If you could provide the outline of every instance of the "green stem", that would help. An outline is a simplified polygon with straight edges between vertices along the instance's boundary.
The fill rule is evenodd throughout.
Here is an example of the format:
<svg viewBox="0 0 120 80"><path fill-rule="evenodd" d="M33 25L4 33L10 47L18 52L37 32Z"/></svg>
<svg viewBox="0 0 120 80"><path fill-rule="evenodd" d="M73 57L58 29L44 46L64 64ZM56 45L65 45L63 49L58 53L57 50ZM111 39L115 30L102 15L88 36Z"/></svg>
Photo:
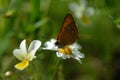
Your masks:
<svg viewBox="0 0 120 80"><path fill-rule="evenodd" d="M31 10L32 8L31 13L31 20L33 23L39 21L40 19L40 0L31 0Z"/></svg>
<svg viewBox="0 0 120 80"><path fill-rule="evenodd" d="M60 63L62 60L59 58L56 62L56 68L55 69L51 80L54 80L56 74L58 70Z"/></svg>

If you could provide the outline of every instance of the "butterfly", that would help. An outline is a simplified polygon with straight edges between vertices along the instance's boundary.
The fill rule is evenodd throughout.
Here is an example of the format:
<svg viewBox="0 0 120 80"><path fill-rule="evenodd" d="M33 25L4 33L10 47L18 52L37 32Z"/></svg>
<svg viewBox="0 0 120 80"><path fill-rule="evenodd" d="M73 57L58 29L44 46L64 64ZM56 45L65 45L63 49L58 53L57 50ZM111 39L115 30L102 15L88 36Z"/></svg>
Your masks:
<svg viewBox="0 0 120 80"><path fill-rule="evenodd" d="M69 13L65 16L64 21L60 30L57 37L57 41L55 43L56 46L60 47L64 47L64 46L73 44L78 38L78 29L76 25L72 15Z"/></svg>

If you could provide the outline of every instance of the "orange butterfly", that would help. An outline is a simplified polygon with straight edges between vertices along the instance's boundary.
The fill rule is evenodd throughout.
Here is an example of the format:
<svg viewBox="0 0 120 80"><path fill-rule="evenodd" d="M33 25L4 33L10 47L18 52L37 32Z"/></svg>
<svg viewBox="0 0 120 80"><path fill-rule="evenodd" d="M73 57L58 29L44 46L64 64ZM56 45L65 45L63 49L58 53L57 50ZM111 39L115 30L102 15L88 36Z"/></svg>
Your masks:
<svg viewBox="0 0 120 80"><path fill-rule="evenodd" d="M56 45L59 47L63 47L67 45L73 44L78 38L78 30L72 15L68 13L65 17L64 20L64 21L61 28L59 34L58 32L57 40L55 44Z"/></svg>

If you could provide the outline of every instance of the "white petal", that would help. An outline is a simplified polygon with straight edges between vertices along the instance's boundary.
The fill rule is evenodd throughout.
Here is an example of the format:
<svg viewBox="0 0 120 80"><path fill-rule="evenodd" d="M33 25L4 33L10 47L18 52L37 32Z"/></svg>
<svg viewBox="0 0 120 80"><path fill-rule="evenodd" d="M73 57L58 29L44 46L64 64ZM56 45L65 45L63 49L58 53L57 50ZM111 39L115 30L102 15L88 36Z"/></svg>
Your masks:
<svg viewBox="0 0 120 80"><path fill-rule="evenodd" d="M32 61L36 56L35 55L36 51L34 50L32 50L27 56L27 60Z"/></svg>
<svg viewBox="0 0 120 80"><path fill-rule="evenodd" d="M65 55L64 56L63 54L62 59L64 59L71 58L69 57Z"/></svg>
<svg viewBox="0 0 120 80"><path fill-rule="evenodd" d="M33 40L35 41L32 41L28 49L27 59L30 61L35 57L35 54L38 49L41 45L41 41L37 40Z"/></svg>
<svg viewBox="0 0 120 80"><path fill-rule="evenodd" d="M74 3L71 3L69 6L70 10L74 12L78 12L77 11L78 4Z"/></svg>
<svg viewBox="0 0 120 80"><path fill-rule="evenodd" d="M80 0L80 5L86 7L87 5L87 1L85 0Z"/></svg>
<svg viewBox="0 0 120 80"><path fill-rule="evenodd" d="M24 39L20 44L20 48L22 53L27 54L26 45L26 40Z"/></svg>
<svg viewBox="0 0 120 80"><path fill-rule="evenodd" d="M80 58L76 57L73 59L75 59L81 64L82 64L82 60L81 62Z"/></svg>
<svg viewBox="0 0 120 80"><path fill-rule="evenodd" d="M76 42L70 46L72 50L73 49L81 49L82 47Z"/></svg>
<svg viewBox="0 0 120 80"><path fill-rule="evenodd" d="M67 58L70 58L72 56L70 55L66 55Z"/></svg>
<svg viewBox="0 0 120 80"><path fill-rule="evenodd" d="M75 44L71 46L72 52L74 57L83 58L84 58L84 54L83 54L78 50L82 47L78 44L76 42Z"/></svg>
<svg viewBox="0 0 120 80"><path fill-rule="evenodd" d="M57 57L62 57L63 55L63 53L57 52L56 53Z"/></svg>
<svg viewBox="0 0 120 80"><path fill-rule="evenodd" d="M46 42L44 45L45 47L41 49L53 50L57 51L58 48L55 44L56 40L55 39L51 39L51 40Z"/></svg>
<svg viewBox="0 0 120 80"><path fill-rule="evenodd" d="M77 19L78 18L79 19L83 14L83 8L85 8L75 3L71 3L69 6L70 10L73 11L73 12Z"/></svg>
<svg viewBox="0 0 120 80"><path fill-rule="evenodd" d="M28 54L21 53L23 52L19 49L15 49L13 52L13 55L18 59L21 61L25 59L26 59L26 55Z"/></svg>
<svg viewBox="0 0 120 80"><path fill-rule="evenodd" d="M57 57L61 57L62 59L71 58L69 56L62 54L64 53L56 52Z"/></svg>
<svg viewBox="0 0 120 80"><path fill-rule="evenodd" d="M80 58L84 58L86 56L84 54L80 53L74 53L74 56Z"/></svg>
<svg viewBox="0 0 120 80"><path fill-rule="evenodd" d="M37 40L33 40L30 45L28 49L28 53L29 53L34 50L35 53L41 45L41 41Z"/></svg>
<svg viewBox="0 0 120 80"><path fill-rule="evenodd" d="M94 13L94 8L90 7L88 7L86 11L86 12L88 16L92 16L95 12Z"/></svg>

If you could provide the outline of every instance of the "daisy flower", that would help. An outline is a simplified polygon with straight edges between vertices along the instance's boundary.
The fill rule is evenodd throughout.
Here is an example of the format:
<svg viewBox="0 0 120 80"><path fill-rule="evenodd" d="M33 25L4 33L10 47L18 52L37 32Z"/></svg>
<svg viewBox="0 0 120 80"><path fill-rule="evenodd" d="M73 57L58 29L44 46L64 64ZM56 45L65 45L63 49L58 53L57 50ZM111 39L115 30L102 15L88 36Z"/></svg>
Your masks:
<svg viewBox="0 0 120 80"><path fill-rule="evenodd" d="M15 65L15 68L19 70L22 70L28 66L30 61L31 61L35 58L35 54L38 49L41 45L41 41L37 40L34 40L31 42L29 47L27 51L26 46L26 40L23 40L20 44L20 49L17 49L13 50L13 54L17 59L21 61L21 62Z"/></svg>
<svg viewBox="0 0 120 80"><path fill-rule="evenodd" d="M84 54L83 54L78 50L81 49L81 46L77 43L76 42L71 45L67 45L61 48L61 46L59 49L59 47L55 45L55 42L58 40L54 39L49 40L51 41L47 41L44 45L45 47L41 49L50 50L56 51L56 53L57 57L61 57L62 59L73 58L77 60L81 63L81 62L80 58L84 58Z"/></svg>
<svg viewBox="0 0 120 80"><path fill-rule="evenodd" d="M76 17L76 18L80 19L83 24L88 25L91 23L90 16L92 16L94 13L94 9L91 7L87 7L87 1L85 0L79 0L79 4L72 2L74 3L70 3L69 8L74 14Z"/></svg>

